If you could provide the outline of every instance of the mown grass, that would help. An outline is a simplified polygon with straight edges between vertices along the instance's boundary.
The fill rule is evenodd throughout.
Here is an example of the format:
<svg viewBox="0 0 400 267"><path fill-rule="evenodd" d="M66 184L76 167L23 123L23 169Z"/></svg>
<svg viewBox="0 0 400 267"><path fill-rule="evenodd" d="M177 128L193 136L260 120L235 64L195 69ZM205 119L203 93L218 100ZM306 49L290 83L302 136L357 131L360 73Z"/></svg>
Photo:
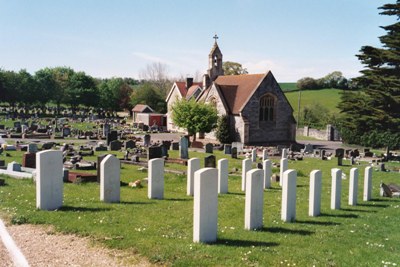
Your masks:
<svg viewBox="0 0 400 267"><path fill-rule="evenodd" d="M129 182L147 177L147 173L138 170L138 165L123 165L121 172L121 203L115 204L102 203L99 199L99 184L93 183L64 185L64 207L56 211L38 211L35 206L35 186L32 181L6 178L7 185L0 188L1 215L16 223L53 224L58 231L87 236L112 248L135 251L155 263L178 266L367 266L383 266L382 261L400 264L400 235L398 228L400 221L400 199L379 198L379 181L399 183L399 173L373 172L373 201L362 202L363 174L364 166L359 166L360 171L358 205L354 207L347 205L348 193L348 179L342 180L342 210L330 211L330 169L336 167L336 161L323 161L313 158L308 158L302 161L289 161L289 167L298 171L297 188L297 218L295 223L283 223L280 218L281 198L281 190L278 183L274 183L271 189L265 190L264 201L264 228L257 231L244 231L244 205L245 195L240 189L241 159L229 159L229 170L239 169L229 176L229 194L219 196L218 216L218 240L216 244L193 244L193 198L186 195L186 175L165 174L165 200L148 200L147 195L147 186L140 189L133 189L124 185ZM321 169L323 174L322 216L313 218L308 216L309 172L314 169ZM204 158L204 153L190 152L191 157ZM348 177L351 166L340 167ZM176 164L168 164L166 168L178 169ZM223 154L217 151L216 158L224 158ZM171 157L177 157L176 151L170 151ZM14 159L21 152L11 152ZM274 167L274 174L279 171ZM278 162L278 158L271 160Z"/></svg>

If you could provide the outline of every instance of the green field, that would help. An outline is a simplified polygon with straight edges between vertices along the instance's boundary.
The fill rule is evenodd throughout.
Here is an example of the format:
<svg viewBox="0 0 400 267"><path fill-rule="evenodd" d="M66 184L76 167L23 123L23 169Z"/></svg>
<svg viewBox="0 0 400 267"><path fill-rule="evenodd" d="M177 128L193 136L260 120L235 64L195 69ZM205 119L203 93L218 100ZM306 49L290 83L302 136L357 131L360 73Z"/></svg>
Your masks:
<svg viewBox="0 0 400 267"><path fill-rule="evenodd" d="M214 244L193 244L193 198L186 195L186 175L165 174L165 200L148 200L147 195L147 184L144 188L134 189L127 187L128 182L147 177L147 173L132 165L123 165L121 171L121 203L115 204L102 203L99 199L99 187L98 183L74 184L64 184L64 206L56 211L43 211L35 209L35 184L29 180L18 180L6 177L6 186L0 188L0 213L2 218L14 223L49 224L54 226L57 231L86 236L111 248L136 252L154 263L178 266L382 266L382 262L400 264L400 235L398 228L400 221L400 199L379 198L379 181L398 183L398 172L373 172L373 200L369 202L362 202L363 174L365 164L356 167L360 168L358 206L347 205L350 165L340 167L347 176L342 182L342 210L330 210L330 193L331 185L330 170L337 167L336 160L324 161L314 158L307 158L302 161L289 161L289 168L297 170L297 217L295 223L283 223L280 218L282 191L277 183L272 183L272 188L264 191L264 227L256 231L244 231L244 212L245 196L241 189L241 159L229 159L229 170L233 172L229 177L229 193L218 197L218 241ZM321 169L323 174L322 217L308 217L309 172L314 169ZM23 152L9 151L10 157L0 156L8 162L15 160L19 161ZM167 169L185 169L184 165L166 164ZM205 153L190 152L190 157L198 157L203 160ZM216 151L217 160L225 156L221 152ZM171 157L177 158L177 151L170 151ZM279 159L273 157L272 162L277 163ZM278 168L273 168L274 173L278 173ZM396 163L393 167L400 167Z"/></svg>
<svg viewBox="0 0 400 267"><path fill-rule="evenodd" d="M298 90L297 85L296 83L279 83L280 86L283 91L285 92Z"/></svg>

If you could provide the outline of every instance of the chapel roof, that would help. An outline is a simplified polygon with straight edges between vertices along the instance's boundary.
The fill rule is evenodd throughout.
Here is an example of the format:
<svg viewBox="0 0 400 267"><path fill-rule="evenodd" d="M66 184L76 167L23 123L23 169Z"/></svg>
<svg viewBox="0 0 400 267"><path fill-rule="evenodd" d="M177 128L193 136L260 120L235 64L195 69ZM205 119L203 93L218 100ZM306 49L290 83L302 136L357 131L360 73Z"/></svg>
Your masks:
<svg viewBox="0 0 400 267"><path fill-rule="evenodd" d="M187 90L186 99L188 99L195 93L198 88L200 88L201 90L202 84L203 83L195 83Z"/></svg>
<svg viewBox="0 0 400 267"><path fill-rule="evenodd" d="M141 113L147 110L151 112L145 112L147 113L151 113L155 111L149 106L144 104L138 104L131 110L134 112Z"/></svg>

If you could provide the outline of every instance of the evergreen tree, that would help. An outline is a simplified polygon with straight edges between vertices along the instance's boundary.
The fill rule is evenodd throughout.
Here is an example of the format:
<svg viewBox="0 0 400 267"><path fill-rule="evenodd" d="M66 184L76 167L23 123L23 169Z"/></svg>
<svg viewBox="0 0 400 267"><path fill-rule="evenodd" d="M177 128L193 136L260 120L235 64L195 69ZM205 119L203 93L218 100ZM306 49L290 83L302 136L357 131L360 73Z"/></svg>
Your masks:
<svg viewBox="0 0 400 267"><path fill-rule="evenodd" d="M229 122L229 117L226 115L219 117L217 122L217 126L215 134L216 138L218 139L220 143L227 144L232 142L233 140L232 135L230 131Z"/></svg>
<svg viewBox="0 0 400 267"><path fill-rule="evenodd" d="M364 135L368 135L372 132L379 135L383 138L389 133L393 135L399 135L400 129L400 21L400 0L397 0L395 4L386 4L378 9L384 10L379 14L383 15L396 16L397 22L391 25L382 27L387 33L379 39L384 47L380 48L369 46L365 46L361 48L360 53L357 57L365 65L365 69L361 71L362 75L354 80L361 89L363 91L359 93L346 93L342 95L342 101L339 106L343 114L342 129L344 141L354 143L362 144L361 140L370 140ZM395 147L400 145L399 143L390 142L386 142L385 146L391 146Z"/></svg>

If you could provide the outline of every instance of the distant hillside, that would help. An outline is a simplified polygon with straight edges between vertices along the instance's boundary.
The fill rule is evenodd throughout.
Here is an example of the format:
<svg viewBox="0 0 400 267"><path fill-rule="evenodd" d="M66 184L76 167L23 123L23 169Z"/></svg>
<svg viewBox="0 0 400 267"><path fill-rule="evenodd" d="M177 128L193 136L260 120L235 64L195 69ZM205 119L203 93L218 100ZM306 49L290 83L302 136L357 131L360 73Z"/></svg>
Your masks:
<svg viewBox="0 0 400 267"><path fill-rule="evenodd" d="M340 95L341 89L323 89L319 90L301 90L301 96L300 109L302 110L305 106L310 106L314 103L318 103L325 107L333 113L339 113L337 106L340 101ZM299 91L286 91L285 94L292 107L294 111L294 116L297 120L298 107Z"/></svg>
<svg viewBox="0 0 400 267"><path fill-rule="evenodd" d="M281 88L284 92L289 91L299 90L298 89L296 83L297 82L294 82L290 83L279 83L279 84Z"/></svg>

